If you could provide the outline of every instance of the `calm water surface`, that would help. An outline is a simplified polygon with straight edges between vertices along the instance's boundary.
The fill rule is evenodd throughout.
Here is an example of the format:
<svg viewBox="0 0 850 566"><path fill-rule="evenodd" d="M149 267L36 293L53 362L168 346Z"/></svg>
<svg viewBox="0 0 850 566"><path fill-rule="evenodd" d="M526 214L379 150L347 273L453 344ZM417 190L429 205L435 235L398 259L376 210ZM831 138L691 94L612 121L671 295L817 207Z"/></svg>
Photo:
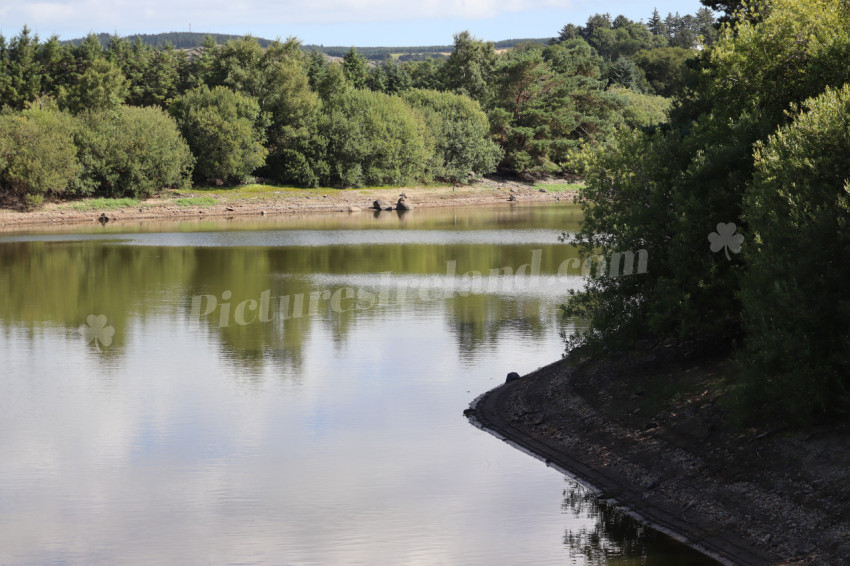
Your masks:
<svg viewBox="0 0 850 566"><path fill-rule="evenodd" d="M413 211L405 215L364 213L262 220L92 226L0 236L0 564L182 564L405 565L698 564L711 562L600 504L573 481L468 424L461 412L475 396L501 382L509 371L527 372L558 358L571 325L557 314L567 289L580 287L579 275L557 276L558 265L577 253L557 240L560 232L577 230L578 210L565 206Z"/></svg>

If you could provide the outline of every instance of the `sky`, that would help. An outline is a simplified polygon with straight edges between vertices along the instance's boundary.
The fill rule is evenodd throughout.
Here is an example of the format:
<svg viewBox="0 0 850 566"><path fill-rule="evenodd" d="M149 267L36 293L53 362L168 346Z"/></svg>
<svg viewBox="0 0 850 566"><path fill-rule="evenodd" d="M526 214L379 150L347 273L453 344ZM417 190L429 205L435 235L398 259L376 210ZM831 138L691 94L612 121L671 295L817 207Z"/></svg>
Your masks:
<svg viewBox="0 0 850 566"><path fill-rule="evenodd" d="M663 16L669 12L694 13L702 6L697 0L526 0L168 0L0 0L0 30L7 38L17 34L25 24L45 39L55 33L65 40L81 37L89 33L116 32L120 35L182 31L245 34L271 39L295 36L307 44L354 46L405 46L451 44L453 33L468 30L479 39L495 41L504 39L552 37L567 23L582 24L594 13L624 14L634 20L647 19L656 7Z"/></svg>

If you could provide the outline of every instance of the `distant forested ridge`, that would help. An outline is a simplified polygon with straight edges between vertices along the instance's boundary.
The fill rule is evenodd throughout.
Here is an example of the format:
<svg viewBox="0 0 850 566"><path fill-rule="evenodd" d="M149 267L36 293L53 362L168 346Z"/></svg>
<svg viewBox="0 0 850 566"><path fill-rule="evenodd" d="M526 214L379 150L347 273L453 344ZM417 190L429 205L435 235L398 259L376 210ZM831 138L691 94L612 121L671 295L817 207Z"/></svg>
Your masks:
<svg viewBox="0 0 850 566"><path fill-rule="evenodd" d="M139 39L143 44L156 48L162 48L169 44L177 49L196 49L202 47L208 34L218 45L228 41L241 39L246 36L223 34L209 34L194 32L168 32L156 34L137 34L122 37L132 43ZM358 53L370 60L379 61L392 57L404 60L431 57L446 57L453 49L453 45L432 45L428 46L368 47L355 47ZM343 57L350 50L351 46L330 46L307 44L301 47L306 51L318 51L332 57ZM530 38L526 39L510 39L494 42L495 49L506 49L522 43L537 43L544 44L550 41L550 38ZM106 47L112 38L111 34L101 33L96 35L102 46ZM60 41L61 44L80 45L85 38ZM263 47L268 47L274 40L256 38L257 43Z"/></svg>

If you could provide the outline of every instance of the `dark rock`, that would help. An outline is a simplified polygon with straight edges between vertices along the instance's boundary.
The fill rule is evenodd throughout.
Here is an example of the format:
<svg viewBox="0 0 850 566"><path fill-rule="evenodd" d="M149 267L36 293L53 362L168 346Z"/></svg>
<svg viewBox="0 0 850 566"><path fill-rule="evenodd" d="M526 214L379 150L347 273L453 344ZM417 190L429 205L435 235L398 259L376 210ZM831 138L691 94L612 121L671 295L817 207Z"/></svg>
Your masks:
<svg viewBox="0 0 850 566"><path fill-rule="evenodd" d="M372 207L377 210L392 210L392 205L384 199L378 199L373 202Z"/></svg>
<svg viewBox="0 0 850 566"><path fill-rule="evenodd" d="M515 195L513 194L511 194L508 200L511 201L516 201L517 199Z"/></svg>
<svg viewBox="0 0 850 566"><path fill-rule="evenodd" d="M407 202L405 197L401 196L398 200L397 202L396 209L404 211L412 209L412 205Z"/></svg>
<svg viewBox="0 0 850 566"><path fill-rule="evenodd" d="M506 383L520 379L520 375L516 372L510 372L509 374L508 372L506 379Z"/></svg>

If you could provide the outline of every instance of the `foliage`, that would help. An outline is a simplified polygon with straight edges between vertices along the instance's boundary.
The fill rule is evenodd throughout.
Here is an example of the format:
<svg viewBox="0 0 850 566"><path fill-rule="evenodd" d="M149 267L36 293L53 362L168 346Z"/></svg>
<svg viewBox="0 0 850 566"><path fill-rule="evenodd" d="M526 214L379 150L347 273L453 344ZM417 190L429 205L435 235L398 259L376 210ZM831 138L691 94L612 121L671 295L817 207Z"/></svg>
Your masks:
<svg viewBox="0 0 850 566"><path fill-rule="evenodd" d="M490 81L496 67L497 59L493 43L477 40L467 31L454 35L454 50L441 68L441 81L447 90L460 94L466 95L482 103L486 103L491 95Z"/></svg>
<svg viewBox="0 0 850 566"><path fill-rule="evenodd" d="M259 124L260 112L256 100L221 86L211 89L204 87L185 93L172 104L169 111L176 121L196 160L194 174L195 180L225 183L236 183L264 164L267 152L262 143L264 139L263 127Z"/></svg>
<svg viewBox="0 0 850 566"><path fill-rule="evenodd" d="M365 90L348 89L331 97L324 105L318 124L318 134L326 144L319 150L323 153L314 160L326 163L326 170L321 173L320 183L335 186L350 186L402 184L424 178L429 157L429 147L426 141L427 130L421 117L399 98Z"/></svg>
<svg viewBox="0 0 850 566"><path fill-rule="evenodd" d="M113 110L87 112L81 116L82 127L79 129L76 142L83 171L75 189L78 194L89 194L96 193L112 197L145 197L164 187L187 187L191 173L193 158L173 119L161 109L122 106Z"/></svg>
<svg viewBox="0 0 850 566"><path fill-rule="evenodd" d="M686 61L696 56L693 51L679 47L666 47L656 49L640 51L633 56L632 60L643 72L652 92L660 96L671 97L682 92L686 84L689 71L686 65Z"/></svg>
<svg viewBox="0 0 850 566"><path fill-rule="evenodd" d="M671 100L663 97L645 94L624 88L611 88L608 92L616 97L621 104L619 112L623 121L627 126L635 128L661 125L668 121L668 113L671 107Z"/></svg>
<svg viewBox="0 0 850 566"><path fill-rule="evenodd" d="M343 59L342 65L343 73L348 82L355 88L361 89L367 87L367 82L369 78L369 68L367 60L352 47L346 54Z"/></svg>
<svg viewBox="0 0 850 566"><path fill-rule="evenodd" d="M495 138L506 152L501 166L511 170L558 173L566 164L569 151L583 139L593 140L608 132L613 124L614 99L603 90L604 84L600 79L598 60L588 45L579 39L545 48L530 45L525 48L517 48L501 60L498 72L497 92L490 115L491 126Z"/></svg>
<svg viewBox="0 0 850 566"><path fill-rule="evenodd" d="M486 115L481 109L479 104L465 96L434 91L418 90L407 90L403 96L404 100L421 114L428 129L429 135L433 142L433 158L429 166L429 172L434 177L454 182L463 181L467 182L473 178L493 171L501 157L501 152L498 146L489 139L489 125Z"/></svg>
<svg viewBox="0 0 850 566"><path fill-rule="evenodd" d="M77 82L68 89L61 89L57 100L62 108L76 114L86 110L99 111L115 109L122 104L128 93L128 82L118 66L103 58L97 58L79 78Z"/></svg>
<svg viewBox="0 0 850 566"><path fill-rule="evenodd" d="M774 0L769 15L760 22L742 21L734 28L724 28L715 46L695 61L693 89L687 89L670 113L670 126L646 131L623 131L581 158L588 184L582 195L587 220L578 238L586 254L645 249L649 256L649 272L631 277L593 276L587 292L565 307L568 313L583 315L591 321L590 329L571 343L613 349L628 349L639 339L654 341L670 338L702 342L724 352L742 335L741 314L746 314L746 341L762 352L773 369L819 377L833 395L837 382L829 376L845 371L840 358L828 357L814 363L808 343L802 343L803 352L792 365L790 337L803 334L753 333L770 303L792 297L797 280L810 264L800 256L824 257L841 252L825 243L837 240L825 227L841 225L844 169L835 160L846 153L836 132L847 127L830 112L836 128L806 139L808 121L767 143L768 137L793 117L786 111L807 99L849 82L850 31L845 24L850 8L839 0ZM746 265L739 256L712 255L707 238L720 223L735 222L744 235L751 232L741 218L753 221L759 231L757 248L761 263ZM773 249L796 234L778 229L796 222L808 247L792 247L804 267L786 272L791 255ZM821 295L809 299L820 304L840 305L842 298L831 279L808 289ZM802 390L782 384L781 373L776 391L789 405ZM817 204L829 182L833 192L829 207ZM823 346L830 353L844 339L840 334ZM764 261L779 260L775 269L763 271ZM777 191L778 183L787 191L770 200L765 196ZM775 230L766 225L787 212ZM757 363L759 356L743 356L744 364ZM778 289L756 299L768 284ZM807 213L817 211L825 216L823 223ZM824 256L817 256L812 246L826 248ZM766 143L754 162L754 147ZM797 309L799 304L783 303L783 309ZM746 283L742 293L742 281L758 281L759 287ZM810 125L822 124L826 118L817 118ZM808 175L811 189L800 179ZM840 319L832 318L826 324L839 324ZM754 239L748 234L744 249ZM783 350L787 358L773 356Z"/></svg>
<svg viewBox="0 0 850 566"><path fill-rule="evenodd" d="M0 188L21 195L41 195L46 193L61 194L76 180L79 170L74 143L75 121L70 115L60 111L49 101L42 101L21 112L7 112L0 114Z"/></svg>
<svg viewBox="0 0 850 566"><path fill-rule="evenodd" d="M747 367L748 410L804 421L814 414L850 414L850 293L846 282L850 279L850 265L846 260L850 247L850 161L850 84L838 90L827 89L823 95L807 101L795 113L795 120L756 148L754 181L748 188L745 199L751 242L747 250L748 269L741 288L747 338L741 357Z"/></svg>

